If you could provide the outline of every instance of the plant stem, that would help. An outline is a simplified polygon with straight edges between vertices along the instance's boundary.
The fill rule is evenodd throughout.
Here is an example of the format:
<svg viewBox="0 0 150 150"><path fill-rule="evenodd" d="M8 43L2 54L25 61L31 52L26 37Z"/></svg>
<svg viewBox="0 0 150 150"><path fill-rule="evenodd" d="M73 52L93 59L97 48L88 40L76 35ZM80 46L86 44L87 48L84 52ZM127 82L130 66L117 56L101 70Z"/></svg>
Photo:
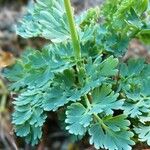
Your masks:
<svg viewBox="0 0 150 150"><path fill-rule="evenodd" d="M87 96L87 95L84 96L85 102L86 104L89 109L91 109L91 105Z"/></svg>
<svg viewBox="0 0 150 150"><path fill-rule="evenodd" d="M70 0L64 0L65 7L67 16L70 29L71 36L72 40L73 47L75 55L75 56L77 60L81 58L81 53L80 44L78 36L75 25L75 23L72 10L71 4Z"/></svg>
<svg viewBox="0 0 150 150"><path fill-rule="evenodd" d="M93 114L95 118L102 126L106 131L108 128L104 123L102 119L96 114L95 113Z"/></svg>
<svg viewBox="0 0 150 150"><path fill-rule="evenodd" d="M93 115L96 120L96 123L98 121L102 126L105 130L107 130L107 126L106 126L101 118L95 113ZM84 96L85 101L88 108L89 109L91 109L91 105L87 96L88 95Z"/></svg>
<svg viewBox="0 0 150 150"><path fill-rule="evenodd" d="M0 107L0 112L6 111L5 110L5 109L7 97L8 92L2 80L0 80L0 88L2 89L3 93L1 98Z"/></svg>
<svg viewBox="0 0 150 150"><path fill-rule="evenodd" d="M70 30L72 41L73 46L76 59L78 60L79 59L80 61L81 57L81 51L80 44L77 32L75 27L75 23L72 11L71 3L70 0L64 0L65 7L67 16L70 29ZM107 127L103 122L103 120L96 114L94 114L95 119L106 129ZM89 110L90 108L91 110L91 105L87 96L86 94L84 97L86 104ZM80 64L83 66L84 68L84 64Z"/></svg>

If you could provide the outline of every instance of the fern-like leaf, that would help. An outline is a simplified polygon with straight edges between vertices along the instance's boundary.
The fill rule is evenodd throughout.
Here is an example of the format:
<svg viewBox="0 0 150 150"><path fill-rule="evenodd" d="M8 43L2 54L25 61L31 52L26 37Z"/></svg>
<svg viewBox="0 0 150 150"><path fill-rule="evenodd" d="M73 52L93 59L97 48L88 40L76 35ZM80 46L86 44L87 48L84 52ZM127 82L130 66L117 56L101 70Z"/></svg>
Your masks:
<svg viewBox="0 0 150 150"><path fill-rule="evenodd" d="M145 126L143 125L134 129L137 134L138 134L139 138L139 140L143 142L147 142L147 143L150 147L150 126Z"/></svg>
<svg viewBox="0 0 150 150"><path fill-rule="evenodd" d="M98 114L99 113L104 113L104 111L106 115L108 115L113 114L115 109L117 110L122 109L122 106L124 102L123 100L119 100L117 99L119 95L118 93L116 94L115 95L111 88L111 85L103 85L100 87L93 90L91 94L92 100L91 108L90 113L94 113Z"/></svg>
<svg viewBox="0 0 150 150"><path fill-rule="evenodd" d="M27 142L32 144L33 145L37 144L41 138L42 136L42 128L45 121L47 117L42 107L42 100L43 98L42 91L39 89L36 90L29 90L23 93L17 98L16 99L14 103L15 105L15 112L13 113L13 117L12 122L15 126L15 130L17 135L21 137L24 137Z"/></svg>
<svg viewBox="0 0 150 150"><path fill-rule="evenodd" d="M86 94L87 93L91 90L95 88L100 86L103 82L108 80L111 79L112 76L116 75L118 70L117 70L116 66L117 68L118 63L118 59L117 59L112 56L111 56L103 61L102 62L102 58L99 56L94 60L96 61L92 62L92 58L89 58L87 64L85 66L85 71L86 79L87 80L83 81L83 84L82 93Z"/></svg>
<svg viewBox="0 0 150 150"><path fill-rule="evenodd" d="M70 35L67 18L64 6L64 1L62 0L50 0L52 1L46 0L37 0L30 8L27 15L24 18L20 23L18 26L17 30L17 34L18 34L25 38L36 37L43 37L50 40L54 42L59 42L64 41L70 37Z"/></svg>
<svg viewBox="0 0 150 150"><path fill-rule="evenodd" d="M115 117L111 117L103 121L104 123L103 125L96 123L92 124L91 128L89 129L89 133L91 137L90 140L90 144L94 144L95 148L98 149L103 148L111 150L131 150L131 145L132 145L135 143L129 138L133 137L133 133L127 130L128 126L130 125L129 121L126 120L125 116L121 116L123 115L120 116L116 118ZM118 125L119 124L122 123L122 126L116 126L116 121ZM111 121L114 119L115 119L115 121ZM115 130L117 129L118 131Z"/></svg>
<svg viewBox="0 0 150 150"><path fill-rule="evenodd" d="M68 124L66 128L71 134L80 135L84 135L87 130L87 128L90 124L90 123L92 120L92 115L88 112L88 108L87 110L81 103L76 103L72 104L72 105L68 107L68 109L66 113L67 117L65 121Z"/></svg>
<svg viewBox="0 0 150 150"><path fill-rule="evenodd" d="M22 57L22 59L18 61L15 65L10 68L4 70L4 75L12 82L14 82L11 87L16 90L22 88L20 87L24 87L35 88L40 87L44 85L48 82L53 80L55 72L56 73L62 72L66 69L71 68L74 64L75 63L74 61L73 52L71 47L70 44L58 44L57 46L55 45L50 45L45 47L40 53L40 51L36 51L30 50L33 52L31 53L26 52Z"/></svg>

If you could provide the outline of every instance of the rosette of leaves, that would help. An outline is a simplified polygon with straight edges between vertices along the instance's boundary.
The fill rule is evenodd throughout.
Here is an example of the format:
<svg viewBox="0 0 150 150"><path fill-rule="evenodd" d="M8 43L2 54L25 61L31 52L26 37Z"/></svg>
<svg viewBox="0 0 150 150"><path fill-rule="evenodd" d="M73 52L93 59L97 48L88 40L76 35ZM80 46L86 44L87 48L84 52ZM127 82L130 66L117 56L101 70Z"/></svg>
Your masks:
<svg viewBox="0 0 150 150"><path fill-rule="evenodd" d="M97 149L103 148L111 150L131 150L134 143L134 133L139 135L139 140L145 141L149 144L148 118L149 114L149 86L150 80L149 65L142 59L131 60L122 64L116 56L122 56L126 49L130 40L143 30L143 20L142 15L146 10L148 3L143 0L139 0L143 8L140 9L134 1L125 0L121 1L108 0L102 9L98 8L91 9L75 19L73 18L72 9L70 4L70 0L37 0L29 10L28 13L18 25L18 34L26 38L35 37L42 37L50 40L50 44L44 46L42 50L36 50L30 49L23 54L21 58L17 60L16 64L11 67L4 70L4 74L11 83L10 89L18 95L14 102L14 112L12 116L12 121L16 134L21 137L25 138L26 142L36 145L42 138L43 128L49 111L54 111L59 114L59 110L64 110L64 125L66 130L71 134L82 137L89 136L89 143L94 145ZM111 13L106 14L106 10L110 8ZM132 123L134 118L138 123L136 124ZM144 135L140 132L144 127ZM105 21L98 22L102 17ZM136 126L134 132L132 126Z"/></svg>

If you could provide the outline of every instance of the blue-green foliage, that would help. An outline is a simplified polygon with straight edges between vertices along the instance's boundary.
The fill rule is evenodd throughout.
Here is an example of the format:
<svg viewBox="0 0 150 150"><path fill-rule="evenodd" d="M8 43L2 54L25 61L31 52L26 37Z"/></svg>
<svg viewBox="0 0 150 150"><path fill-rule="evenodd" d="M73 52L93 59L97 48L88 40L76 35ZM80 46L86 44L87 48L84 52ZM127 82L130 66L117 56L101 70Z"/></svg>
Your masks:
<svg viewBox="0 0 150 150"><path fill-rule="evenodd" d="M36 37L42 37L51 41L52 43L47 45L40 51L30 49L23 54L21 58L17 60L16 64L11 67L4 70L5 77L11 82L10 89L18 94L18 96L13 103L14 105L14 112L12 116L12 122L17 135L25 138L26 142L30 143L33 145L37 144L42 137L42 129L46 120L49 111L59 112L60 109L65 111L63 117L65 129L71 134L82 137L89 134L89 143L94 145L96 149L103 148L113 150L131 150L134 144L134 135L138 135L140 141L143 141L150 145L150 85L150 65L143 59L130 59L126 62L122 62L121 58L126 51L130 42L134 37L143 40L144 34L150 35L147 18L143 15L147 13L148 5L148 0L107 0L103 6L91 9L76 18L76 25L80 41L81 49L81 60L75 60L66 13L64 7L64 0L37 0L35 4L29 9L28 13L18 25L17 33L25 38Z"/></svg>
<svg viewBox="0 0 150 150"><path fill-rule="evenodd" d="M37 0L37 2L33 5L35 6L30 6L28 13L18 25L17 32L20 35L25 38L36 37L43 37L50 40L54 42L60 42L65 40L69 38L70 37L69 32L69 28L68 26L66 13L64 7L63 0L50 0L52 1L44 0Z"/></svg>
<svg viewBox="0 0 150 150"><path fill-rule="evenodd" d="M125 116L122 115L114 117L110 116L109 116L103 119L103 124L95 123L92 124L89 130L89 134L91 135L90 142L90 144L94 144L97 149L102 148L108 149L111 150L117 150L115 149L122 150L129 150L132 148L128 145L132 145L135 143L129 139L132 137L133 137L133 133L130 131L128 131L128 127L130 124L131 123L127 120L126 120Z"/></svg>

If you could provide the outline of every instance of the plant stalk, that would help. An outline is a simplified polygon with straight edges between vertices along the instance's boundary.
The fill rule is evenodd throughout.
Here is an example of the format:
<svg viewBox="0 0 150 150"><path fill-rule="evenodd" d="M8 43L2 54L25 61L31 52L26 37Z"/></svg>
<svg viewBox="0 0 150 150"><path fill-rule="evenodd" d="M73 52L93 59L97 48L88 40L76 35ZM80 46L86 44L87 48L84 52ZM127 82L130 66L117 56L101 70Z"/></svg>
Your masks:
<svg viewBox="0 0 150 150"><path fill-rule="evenodd" d="M86 104L89 109L91 109L91 105L87 96L86 94L84 97Z"/></svg>
<svg viewBox="0 0 150 150"><path fill-rule="evenodd" d="M0 104L0 113L5 111L6 102L7 100L7 96L8 92L3 82L2 81L1 79L0 82L0 89L2 89L3 93L1 97Z"/></svg>
<svg viewBox="0 0 150 150"><path fill-rule="evenodd" d="M80 44L78 36L75 25L74 17L72 11L71 3L70 0L64 0L65 8L66 12L69 25L70 29L71 37L74 51L76 59L79 60L81 59L81 51ZM103 122L101 118L96 114L94 114L95 119L106 129L107 127ZM87 96L88 95L84 96L85 101L88 108L89 109L91 109L91 105ZM84 68L84 64L80 64L83 65Z"/></svg>
<svg viewBox="0 0 150 150"><path fill-rule="evenodd" d="M79 38L76 30L74 18L72 9L70 0L64 0L65 8L66 12L69 25L71 36L73 47L76 59L79 60L81 59L81 52Z"/></svg>
<svg viewBox="0 0 150 150"><path fill-rule="evenodd" d="M97 120L96 123L98 121L102 126L105 130L107 130L107 126L104 124L102 119L95 113L93 115L96 120ZM87 96L88 95L84 96L85 101L88 108L89 109L91 109L91 105Z"/></svg>

